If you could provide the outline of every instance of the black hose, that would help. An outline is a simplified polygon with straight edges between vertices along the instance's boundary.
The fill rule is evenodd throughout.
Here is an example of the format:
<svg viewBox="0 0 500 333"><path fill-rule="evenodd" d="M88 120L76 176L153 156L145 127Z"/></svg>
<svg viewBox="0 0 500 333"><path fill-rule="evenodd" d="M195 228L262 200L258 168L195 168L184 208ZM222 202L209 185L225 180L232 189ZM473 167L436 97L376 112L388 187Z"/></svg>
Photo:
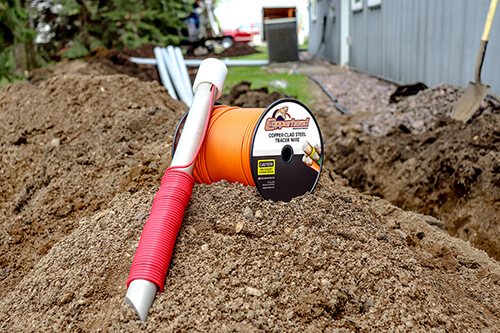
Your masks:
<svg viewBox="0 0 500 333"><path fill-rule="evenodd" d="M306 75L319 86L323 91L323 92L327 94L330 99L334 102L334 105L338 111L345 115L347 115L350 113L349 112L340 106L337 99L320 81L315 78L309 73Z"/></svg>

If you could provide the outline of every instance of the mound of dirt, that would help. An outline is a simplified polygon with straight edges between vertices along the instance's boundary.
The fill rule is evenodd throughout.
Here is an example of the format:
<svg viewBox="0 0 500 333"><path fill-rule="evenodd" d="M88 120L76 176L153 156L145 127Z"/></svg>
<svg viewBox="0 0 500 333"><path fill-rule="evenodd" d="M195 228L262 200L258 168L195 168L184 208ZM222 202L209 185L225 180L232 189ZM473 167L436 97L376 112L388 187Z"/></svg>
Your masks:
<svg viewBox="0 0 500 333"><path fill-rule="evenodd" d="M79 219L106 207L108 201L118 193L128 190L133 191L139 187L156 185L166 167L165 155L167 155L171 129L186 110L185 105L168 97L165 89L156 83L144 83L126 76L59 76L41 83L37 86L29 84L14 84L0 91L1 141L0 188L1 196L0 211L2 242L0 246L1 277L0 295L11 289L60 239L73 231Z"/></svg>
<svg viewBox="0 0 500 333"><path fill-rule="evenodd" d="M222 96L219 101L221 104L246 108L266 108L275 101L282 98L289 97L280 92L275 91L270 94L267 87L263 87L258 89L251 89L251 83L246 81L242 81L231 89L230 93Z"/></svg>
<svg viewBox="0 0 500 333"><path fill-rule="evenodd" d="M116 74L114 73L109 73L110 69L102 66L95 65L91 67L86 63L78 60L72 61L65 60L43 68L38 68L33 70L29 72L28 78L30 83L36 84L43 81L56 76L63 75L101 75Z"/></svg>
<svg viewBox="0 0 500 333"><path fill-rule="evenodd" d="M139 47L135 49L125 48L127 49L122 50L122 54L123 53L130 57L153 58L154 58L154 48L157 46L153 44L144 44Z"/></svg>
<svg viewBox="0 0 500 333"><path fill-rule="evenodd" d="M146 65L139 65L130 61L128 56L122 54L118 51L112 51L102 50L102 52L94 54L86 63L78 60L68 61L67 60L42 68L32 70L29 74L29 82L35 84L53 77L63 75L107 75L122 74L137 78L143 81L160 81L158 72L156 66Z"/></svg>
<svg viewBox="0 0 500 333"><path fill-rule="evenodd" d="M443 84L420 92L397 103L388 105L362 117L351 116L351 121L345 120L330 133L327 146L332 168L339 174L347 178L351 186L356 187L367 193L380 196L405 209L433 216L444 221L447 230L452 234L470 242L475 246L486 251L494 258L500 259L500 228L498 216L500 216L500 175L499 170L500 152L499 148L500 134L500 104L491 99L485 101L473 119L466 124L452 120L449 116L456 102L463 92L461 88ZM330 124L339 124L338 116L331 114L320 120L324 128Z"/></svg>
<svg viewBox="0 0 500 333"><path fill-rule="evenodd" d="M160 82L157 66L137 64L130 61L129 57L154 58L154 49L155 45L149 44L145 44L136 49L110 50L99 48L92 50L83 62L78 60L70 61L65 60L49 66L32 70L29 74L28 78L31 83L37 83L48 79L58 75L68 75L72 74L89 75L105 75L122 74L137 78L143 81L156 81ZM197 57L193 56L186 56L186 58L204 58L211 57L220 58L233 57L247 55L260 52L254 48L245 43L236 43L219 54L212 53ZM193 80L197 72L197 68L187 68L192 80Z"/></svg>
<svg viewBox="0 0 500 333"><path fill-rule="evenodd" d="M235 43L230 47L217 55L218 58L234 57L248 55L259 53L255 48L251 46L246 43L236 42L238 43Z"/></svg>
<svg viewBox="0 0 500 333"><path fill-rule="evenodd" d="M325 168L315 192L298 197L288 203L265 201L254 188L223 181L212 185L196 185L181 228L163 292L158 294L146 322L140 322L124 300L127 278L135 251L161 177L170 161L169 152L176 123L185 110L185 106L169 97L163 87L128 77L115 76L60 76L36 85L15 84L0 90L1 140L0 191L0 230L3 236L0 251L0 330L5 331L184 331L222 332L237 331L333 331L337 328L352 331L398 331L479 330L496 331L500 329L500 266L483 252L458 239L453 238L438 228L439 222L427 216L401 210L386 201L362 194L347 186L346 182Z"/></svg>
<svg viewBox="0 0 500 333"><path fill-rule="evenodd" d="M148 65L140 65L130 61L128 57L139 55L149 54L149 52L144 52L140 50L134 51L129 49L121 50L107 50L98 48L91 53L85 60L89 63L90 67L95 65L103 67L109 71L105 74L123 74L138 78L143 81L160 81L158 71L156 66Z"/></svg>

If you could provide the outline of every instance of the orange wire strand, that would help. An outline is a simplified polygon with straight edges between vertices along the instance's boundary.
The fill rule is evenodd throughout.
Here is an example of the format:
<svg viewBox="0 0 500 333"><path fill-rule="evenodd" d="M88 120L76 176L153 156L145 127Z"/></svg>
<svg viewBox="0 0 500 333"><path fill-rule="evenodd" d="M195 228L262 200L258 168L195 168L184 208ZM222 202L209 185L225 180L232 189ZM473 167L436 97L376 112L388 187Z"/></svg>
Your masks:
<svg viewBox="0 0 500 333"><path fill-rule="evenodd" d="M210 184L225 179L231 182L237 182L247 185L255 186L251 172L250 155L253 134L259 119L266 109L254 108L245 108L233 107L221 105L213 108L204 143L200 151L192 174L198 183Z"/></svg>

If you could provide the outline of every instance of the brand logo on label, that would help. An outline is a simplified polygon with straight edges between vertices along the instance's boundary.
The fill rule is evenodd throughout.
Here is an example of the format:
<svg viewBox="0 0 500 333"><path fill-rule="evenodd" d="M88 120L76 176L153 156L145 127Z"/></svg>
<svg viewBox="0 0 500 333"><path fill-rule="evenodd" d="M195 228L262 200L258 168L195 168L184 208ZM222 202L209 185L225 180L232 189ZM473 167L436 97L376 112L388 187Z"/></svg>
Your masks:
<svg viewBox="0 0 500 333"><path fill-rule="evenodd" d="M309 122L310 118L302 119L296 119L291 117L288 113L288 107L285 106L277 110L273 113L272 117L267 119L265 125L265 131L271 131L278 130L284 128L306 128L309 126Z"/></svg>

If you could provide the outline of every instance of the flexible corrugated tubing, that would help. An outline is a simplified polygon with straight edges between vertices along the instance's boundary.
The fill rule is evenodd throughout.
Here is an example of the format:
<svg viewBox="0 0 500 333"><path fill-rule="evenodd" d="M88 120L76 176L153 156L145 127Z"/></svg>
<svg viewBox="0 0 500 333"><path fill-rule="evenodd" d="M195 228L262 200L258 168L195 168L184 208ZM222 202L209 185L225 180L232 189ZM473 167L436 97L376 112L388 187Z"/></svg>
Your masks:
<svg viewBox="0 0 500 333"><path fill-rule="evenodd" d="M144 227L134 259L127 283L127 287L134 279L142 279L150 281L156 284L159 291L163 290L164 281L173 251L177 234L181 226L184 213L191 197L193 187L195 182L209 184L225 179L231 182L238 182L246 185L255 186L251 172L250 155L253 134L259 120L265 109L231 107L222 105L213 107L207 119L202 140L193 160L188 165L168 168L163 176L160 187L154 199L150 215ZM197 160L193 171L193 176L179 169L188 167ZM210 105L213 105L214 96L212 92Z"/></svg>
<svg viewBox="0 0 500 333"><path fill-rule="evenodd" d="M185 210L190 200L195 180L190 174L180 169L186 168L193 164L201 148L207 132L210 116L210 110L206 122L202 139L193 159L188 165L171 167L167 169L162 179L160 187L154 199L150 215L142 232L138 247L133 261L127 284L127 288L133 280L140 279L151 281L157 286L159 291L163 290L164 281L172 255L177 235L180 228ZM212 86L211 100L209 105L212 107L216 88Z"/></svg>

